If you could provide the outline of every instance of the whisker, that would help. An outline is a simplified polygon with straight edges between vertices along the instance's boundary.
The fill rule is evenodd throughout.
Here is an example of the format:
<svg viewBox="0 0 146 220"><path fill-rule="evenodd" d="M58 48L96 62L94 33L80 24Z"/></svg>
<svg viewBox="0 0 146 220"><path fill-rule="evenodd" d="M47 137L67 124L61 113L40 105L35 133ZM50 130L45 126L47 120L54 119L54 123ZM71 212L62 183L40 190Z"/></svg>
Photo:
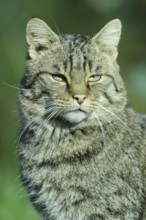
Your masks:
<svg viewBox="0 0 146 220"><path fill-rule="evenodd" d="M17 90L20 90L20 88L12 85L8 83L4 82L2 82L4 85ZM25 90L27 89L21 88L21 90Z"/></svg>
<svg viewBox="0 0 146 220"><path fill-rule="evenodd" d="M51 113L49 116L48 118L47 116L47 121L51 120L56 114L58 111L57 109L56 111L52 112Z"/></svg>
<svg viewBox="0 0 146 220"><path fill-rule="evenodd" d="M34 143L32 147L35 147L35 145L37 142L41 134L42 136L44 132L41 132L44 130L42 129L46 121L46 119L44 120L43 121L38 128L36 132L35 137Z"/></svg>
<svg viewBox="0 0 146 220"><path fill-rule="evenodd" d="M44 127L45 123L48 123L52 118L58 114L59 111L60 113L60 109L56 109L54 112L55 107L52 107L50 110L49 108L47 113L50 113L43 121L40 125L37 130L35 139L33 147L34 147L36 143L40 137L40 134L41 136L44 132L42 134L42 128Z"/></svg>
<svg viewBox="0 0 146 220"><path fill-rule="evenodd" d="M23 135L27 129L29 127L31 127L29 126L33 124L33 122L31 122L27 124L26 125L23 129L20 135L16 141L17 145L18 146Z"/></svg>
<svg viewBox="0 0 146 220"><path fill-rule="evenodd" d="M60 40L61 42L62 38L61 33L57 24L55 20L52 16L50 16L52 21L53 21L54 24L58 33ZM64 51L61 47L60 50L62 50L63 54L63 59L66 59L67 55L66 51Z"/></svg>
<svg viewBox="0 0 146 220"><path fill-rule="evenodd" d="M45 105L47 106L45 107L56 106L58 105L56 104L52 101L51 100L48 104L49 105Z"/></svg>
<svg viewBox="0 0 146 220"><path fill-rule="evenodd" d="M122 123L127 129L129 129L125 123L114 113L105 108L97 103L97 106L104 110L105 111L109 113Z"/></svg>
<svg viewBox="0 0 146 220"><path fill-rule="evenodd" d="M63 107L63 108L67 107L71 107L71 105L67 103L58 103L57 107L58 106L59 107Z"/></svg>
<svg viewBox="0 0 146 220"><path fill-rule="evenodd" d="M100 120L99 119L99 118L95 112L94 111L94 115L97 120L102 133L103 141L103 143L105 143L105 138L103 126ZM106 144L104 144L104 145L105 145Z"/></svg>
<svg viewBox="0 0 146 220"><path fill-rule="evenodd" d="M59 35L61 35L61 33L57 24L54 18L50 15L51 18L54 24Z"/></svg>
<svg viewBox="0 0 146 220"><path fill-rule="evenodd" d="M64 111L61 109L59 109L55 116L52 116L55 118L61 113Z"/></svg>
<svg viewBox="0 0 146 220"><path fill-rule="evenodd" d="M46 110L46 113L50 113L57 108L54 106L49 108Z"/></svg>

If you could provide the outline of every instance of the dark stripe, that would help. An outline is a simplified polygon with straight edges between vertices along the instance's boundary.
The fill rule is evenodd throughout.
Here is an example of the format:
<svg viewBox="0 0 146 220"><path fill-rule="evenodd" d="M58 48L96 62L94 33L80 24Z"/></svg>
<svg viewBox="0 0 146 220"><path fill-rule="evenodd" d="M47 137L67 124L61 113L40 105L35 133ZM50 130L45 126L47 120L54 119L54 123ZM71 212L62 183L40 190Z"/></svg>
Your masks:
<svg viewBox="0 0 146 220"><path fill-rule="evenodd" d="M44 202L43 204L42 200L40 201L39 202L39 197L38 193L35 193L32 195L31 191L34 191L33 190L33 188L32 186L32 190L31 189L30 192L30 194L28 193L30 201L31 201L37 211L41 214L45 213L47 208L45 204ZM51 218L50 217L49 214L46 215L50 218L48 218L46 219L52 219L53 220L53 218Z"/></svg>
<svg viewBox="0 0 146 220"><path fill-rule="evenodd" d="M25 91L23 89L19 92L21 92L21 96L22 96L26 97L24 98L30 101L33 101L34 99L34 97L32 97L32 93L30 96L25 94Z"/></svg>
<svg viewBox="0 0 146 220"><path fill-rule="evenodd" d="M23 88L27 88L28 83L30 79L29 80L30 76L29 78L28 74L25 74L22 78L20 82L20 86Z"/></svg>
<svg viewBox="0 0 146 220"><path fill-rule="evenodd" d="M115 91L118 93L122 91L118 89L117 85L113 76L108 74L103 74L111 78L113 82L115 89Z"/></svg>
<svg viewBox="0 0 146 220"><path fill-rule="evenodd" d="M53 136L55 132L56 128L55 125L54 127L51 134L50 139L51 140L53 140ZM50 114L51 114L51 113L50 112Z"/></svg>
<svg viewBox="0 0 146 220"><path fill-rule="evenodd" d="M41 214L44 212L46 212L47 207L46 206L44 203L40 202L36 204L35 202L34 204L31 198L30 199L34 206L37 211ZM53 218L49 218L51 217L47 218L49 220L56 220ZM35 198L40 198L38 196ZM48 216L50 215L48 214L47 214ZM45 217L45 219L46 219L46 218Z"/></svg>
<svg viewBox="0 0 146 220"><path fill-rule="evenodd" d="M66 164L64 163L71 164L78 163L78 164L82 163L86 161L86 162L90 162L90 161L93 157L97 156L97 155L102 148L103 144L101 141L101 146L102 147L98 146L98 149L92 149L92 151L90 150L85 150L87 151L83 153L79 152L74 154L76 155L69 156L65 158L64 156L60 162L57 158L54 160L49 160L43 161L36 166L39 168L41 168L45 166L45 167L48 166L53 168L59 166L61 164Z"/></svg>
<svg viewBox="0 0 146 220"><path fill-rule="evenodd" d="M70 72L72 72L73 64L73 59L72 55L69 56L70 68Z"/></svg>
<svg viewBox="0 0 146 220"><path fill-rule="evenodd" d="M40 45L39 44L36 48L37 53L38 52L46 50L48 50L48 48L44 46ZM50 41L50 43L51 43L51 42Z"/></svg>
<svg viewBox="0 0 146 220"><path fill-rule="evenodd" d="M55 68L56 73L60 73L60 69L59 66L55 65L53 65L54 70Z"/></svg>
<svg viewBox="0 0 146 220"><path fill-rule="evenodd" d="M89 71L92 72L92 61L90 60L88 61Z"/></svg>
<svg viewBox="0 0 146 220"><path fill-rule="evenodd" d="M46 74L50 74L49 73L44 71L41 71L35 74L35 75L31 80L30 82L30 77L27 76L29 75L25 75L21 81L20 85L21 85L22 88L29 89L31 88L40 75Z"/></svg>
<svg viewBox="0 0 146 220"><path fill-rule="evenodd" d="M83 202L87 200L84 198L81 199L77 201L75 201L71 204L74 206L78 206Z"/></svg>
<svg viewBox="0 0 146 220"><path fill-rule="evenodd" d="M52 217L52 215L48 213L47 214L47 218L45 217L46 220L56 220L56 218L54 217Z"/></svg>
<svg viewBox="0 0 146 220"><path fill-rule="evenodd" d="M108 95L105 91L103 94L109 102L111 104L113 104L113 101L109 95L109 93Z"/></svg>
<svg viewBox="0 0 146 220"><path fill-rule="evenodd" d="M20 143L27 144L29 144L31 142L31 138L34 137L34 133L35 133L33 129L29 128L29 127L24 130L24 126L21 130L20 134L21 138L20 139ZM21 134L22 132L22 136Z"/></svg>
<svg viewBox="0 0 146 220"><path fill-rule="evenodd" d="M29 178L25 175L23 174L21 174L21 180L25 187L26 186L27 188L28 194L32 188L34 190L37 192L41 190L43 185L43 183L37 184L35 183Z"/></svg>
<svg viewBox="0 0 146 220"><path fill-rule="evenodd" d="M48 168L48 166L52 168L54 168L60 164L60 162L58 161L54 161L56 162L50 160L44 161L43 161L35 165L39 168L37 169L40 169L47 166Z"/></svg>
<svg viewBox="0 0 146 220"><path fill-rule="evenodd" d="M29 52L27 52L26 58L27 60L31 60L31 58L29 54Z"/></svg>
<svg viewBox="0 0 146 220"><path fill-rule="evenodd" d="M66 59L64 62L64 64L63 62L65 73L67 70L68 65L66 64L68 64Z"/></svg>
<svg viewBox="0 0 146 220"><path fill-rule="evenodd" d="M73 53L74 46L72 41L70 41L69 44L69 54Z"/></svg>
<svg viewBox="0 0 146 220"><path fill-rule="evenodd" d="M25 99L29 100L30 101L34 102L39 99L43 96L47 96L50 97L50 95L49 91L40 91L40 92L36 97L34 90L31 90L31 95L30 96L25 94L25 91L21 90L21 95L25 97Z"/></svg>
<svg viewBox="0 0 146 220"><path fill-rule="evenodd" d="M101 66L97 66L95 70L97 73L98 73L101 68Z"/></svg>
<svg viewBox="0 0 146 220"><path fill-rule="evenodd" d="M84 48L87 43L88 43L88 39L86 38L84 38L84 42L81 43L80 49L82 52L83 54L84 52Z"/></svg>
<svg viewBox="0 0 146 220"><path fill-rule="evenodd" d="M95 214L92 214L88 216L88 220L96 220L94 219L102 220L106 220L104 214L98 213L99 214L93 213Z"/></svg>
<svg viewBox="0 0 146 220"><path fill-rule="evenodd" d="M77 43L80 42L81 38L81 35L80 34L76 34L76 36L75 34L73 39L74 45L77 41Z"/></svg>
<svg viewBox="0 0 146 220"><path fill-rule="evenodd" d="M81 187L83 186L79 186L77 187L71 187L74 189L79 192L86 198L92 198L93 197L90 191L85 188Z"/></svg>
<svg viewBox="0 0 146 220"><path fill-rule="evenodd" d="M85 55L84 57L83 68L84 72L86 72L87 57Z"/></svg>
<svg viewBox="0 0 146 220"><path fill-rule="evenodd" d="M31 180L27 177L25 175L24 176L22 172L20 177L22 182L25 186L26 186L31 183Z"/></svg>
<svg viewBox="0 0 146 220"><path fill-rule="evenodd" d="M72 203L73 206L78 206L83 202L88 200L89 199L93 199L93 197L90 192L91 191L87 190L84 188L80 186L76 187L70 187L70 190L72 190L72 189L78 193L76 194L80 193L78 194L82 194L83 198L77 200L73 202Z"/></svg>
<svg viewBox="0 0 146 220"><path fill-rule="evenodd" d="M36 96L35 93L33 99L34 102L38 99L42 98L43 95L44 97L44 95L49 97L49 91L48 93L45 91L41 91L39 95Z"/></svg>

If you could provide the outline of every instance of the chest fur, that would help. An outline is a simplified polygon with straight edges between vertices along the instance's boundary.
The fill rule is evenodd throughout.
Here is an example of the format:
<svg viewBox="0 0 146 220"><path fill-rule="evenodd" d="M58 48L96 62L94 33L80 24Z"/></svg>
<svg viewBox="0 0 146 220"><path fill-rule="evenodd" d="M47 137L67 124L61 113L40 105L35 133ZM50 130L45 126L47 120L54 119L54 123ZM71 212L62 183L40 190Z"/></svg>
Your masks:
<svg viewBox="0 0 146 220"><path fill-rule="evenodd" d="M125 216L130 212L135 214L130 215L136 216L143 200L143 176L140 168L139 155L139 150L135 143L132 142L129 136L125 137L119 141L120 136L112 135L108 136L103 140L103 135L94 136L94 132L85 133L80 130L80 131L66 135L58 142L59 139L55 139L55 135L59 135L57 129L51 138L46 139L46 134L44 139L42 134L39 144L28 153L27 146L23 152L23 170L28 179L32 181L31 185L40 185L39 190L35 191L32 186L32 192L37 194L36 202L38 205L42 201L56 213L62 213L62 209L66 210L66 214L62 214L62 219L83 219L79 215L87 216L89 211L99 213L99 209L103 216L109 216L113 217L117 213L117 217L122 216L126 213ZM64 217L68 212L75 218ZM134 219L134 217L127 217L127 219Z"/></svg>

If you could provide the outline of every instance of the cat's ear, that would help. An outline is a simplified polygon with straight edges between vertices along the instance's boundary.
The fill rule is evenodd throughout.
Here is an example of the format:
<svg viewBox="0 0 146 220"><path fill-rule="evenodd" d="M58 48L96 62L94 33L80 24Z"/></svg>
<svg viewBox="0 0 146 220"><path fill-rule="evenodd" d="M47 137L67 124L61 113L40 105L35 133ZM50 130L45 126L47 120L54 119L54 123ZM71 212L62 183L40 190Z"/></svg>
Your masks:
<svg viewBox="0 0 146 220"><path fill-rule="evenodd" d="M40 53L42 51L53 47L53 44L60 41L58 36L53 32L45 22L40 19L36 18L32 18L28 23L26 29L26 39L29 47L29 51L28 51L30 58L35 59Z"/></svg>
<svg viewBox="0 0 146 220"><path fill-rule="evenodd" d="M93 37L91 41L98 44L98 45L103 51L107 53L114 59L116 59L118 54L117 46L118 46L120 38L121 32L121 27L122 27L121 23L119 19L115 19L111 21L104 26L103 29L94 36Z"/></svg>

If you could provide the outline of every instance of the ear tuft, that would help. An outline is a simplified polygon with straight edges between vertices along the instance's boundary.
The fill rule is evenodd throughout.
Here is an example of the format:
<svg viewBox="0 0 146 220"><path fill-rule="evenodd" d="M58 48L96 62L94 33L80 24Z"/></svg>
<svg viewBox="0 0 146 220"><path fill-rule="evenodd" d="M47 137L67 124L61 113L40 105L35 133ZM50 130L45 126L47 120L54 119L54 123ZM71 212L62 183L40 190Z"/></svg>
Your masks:
<svg viewBox="0 0 146 220"><path fill-rule="evenodd" d="M28 23L26 29L26 36L27 42L29 46L29 56L32 58L38 57L37 56L39 52L47 49L53 45L53 43L59 41L59 37L53 32L45 22L40 19L36 18L32 18Z"/></svg>
<svg viewBox="0 0 146 220"><path fill-rule="evenodd" d="M121 21L119 19L115 19L107 23L107 25L103 27L103 29L94 36L93 37L91 41L94 42L96 42L98 45L100 47L106 52L110 54L115 60L116 58L118 53L117 49L117 45L118 46L121 34L121 27L122 29Z"/></svg>

